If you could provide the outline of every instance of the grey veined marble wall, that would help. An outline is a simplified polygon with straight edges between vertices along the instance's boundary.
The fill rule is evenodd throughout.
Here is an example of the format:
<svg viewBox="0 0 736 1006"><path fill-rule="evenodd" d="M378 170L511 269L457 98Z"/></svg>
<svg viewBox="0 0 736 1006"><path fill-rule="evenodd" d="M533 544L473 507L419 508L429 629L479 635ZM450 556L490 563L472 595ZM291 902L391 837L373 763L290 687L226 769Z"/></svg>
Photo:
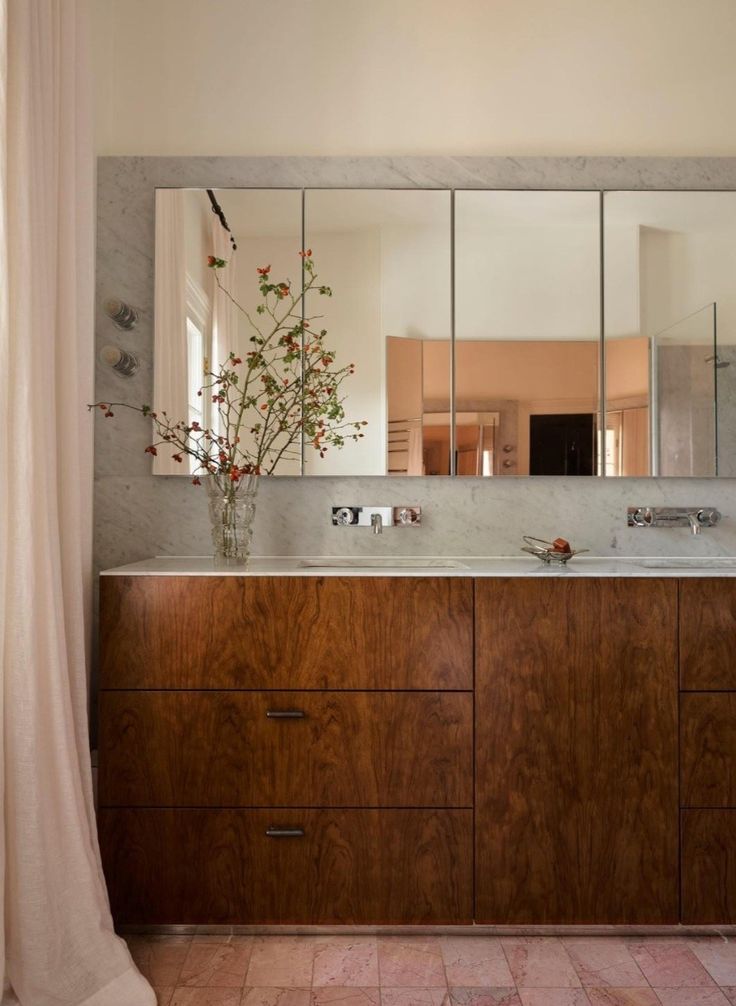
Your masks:
<svg viewBox="0 0 736 1006"><path fill-rule="evenodd" d="M596 555L736 555L736 479L620 479L506 478L502 479L344 478L264 478L259 493L254 549L259 554L352 554L517 555L522 533L552 538L559 533ZM104 400L148 401L152 400L154 191L158 186L309 186L657 189L736 189L736 159L602 158L201 158L101 157L98 170L97 349L111 342L135 353L142 362L138 373L126 380L98 362L97 397ZM211 552L205 491L183 477L152 476L145 448L151 433L139 415L119 410L114 420L96 419L95 557L98 570L158 554L201 555ZM694 538L685 529L629 530L626 526L627 505L716 505L725 516L721 525ZM388 529L379 538L366 529L332 528L329 508L334 504L401 504L423 506L422 528ZM139 326L127 334L117 330L101 308L108 297L120 297L140 312ZM718 433L736 445L736 425Z"/></svg>

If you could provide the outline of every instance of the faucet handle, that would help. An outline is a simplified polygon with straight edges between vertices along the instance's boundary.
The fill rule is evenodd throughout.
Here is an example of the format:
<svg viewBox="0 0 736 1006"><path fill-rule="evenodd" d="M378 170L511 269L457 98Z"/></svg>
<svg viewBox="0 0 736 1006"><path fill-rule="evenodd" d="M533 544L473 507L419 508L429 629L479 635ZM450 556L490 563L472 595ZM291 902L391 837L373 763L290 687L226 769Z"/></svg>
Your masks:
<svg viewBox="0 0 736 1006"><path fill-rule="evenodd" d="M702 508L697 511L695 515L699 528L706 527L714 527L720 522L722 515L716 508Z"/></svg>

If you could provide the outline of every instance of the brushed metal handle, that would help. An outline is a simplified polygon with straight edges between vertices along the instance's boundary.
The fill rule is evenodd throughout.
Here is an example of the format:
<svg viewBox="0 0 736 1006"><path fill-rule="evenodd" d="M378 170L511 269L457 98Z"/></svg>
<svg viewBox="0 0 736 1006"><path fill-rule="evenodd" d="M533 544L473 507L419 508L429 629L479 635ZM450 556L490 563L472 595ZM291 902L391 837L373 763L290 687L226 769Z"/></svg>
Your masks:
<svg viewBox="0 0 736 1006"><path fill-rule="evenodd" d="M296 827L292 828L268 827L265 833L267 837L280 838L287 838L304 837L304 829Z"/></svg>
<svg viewBox="0 0 736 1006"><path fill-rule="evenodd" d="M269 709L266 713L267 718L280 719L300 719L305 717L304 711L297 709L287 709L283 710Z"/></svg>

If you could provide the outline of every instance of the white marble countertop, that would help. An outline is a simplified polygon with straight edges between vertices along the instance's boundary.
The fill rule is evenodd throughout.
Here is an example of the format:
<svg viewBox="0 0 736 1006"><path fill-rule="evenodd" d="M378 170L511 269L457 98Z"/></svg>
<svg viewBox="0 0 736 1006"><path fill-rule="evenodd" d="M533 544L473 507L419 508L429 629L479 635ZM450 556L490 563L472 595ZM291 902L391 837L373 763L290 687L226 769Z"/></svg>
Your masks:
<svg viewBox="0 0 736 1006"><path fill-rule="evenodd" d="M102 571L101 575L109 575L280 576L356 576L549 577L736 577L736 557L576 557L565 566L545 565L534 557L371 557L252 556L247 567L217 567L212 557L162 556Z"/></svg>

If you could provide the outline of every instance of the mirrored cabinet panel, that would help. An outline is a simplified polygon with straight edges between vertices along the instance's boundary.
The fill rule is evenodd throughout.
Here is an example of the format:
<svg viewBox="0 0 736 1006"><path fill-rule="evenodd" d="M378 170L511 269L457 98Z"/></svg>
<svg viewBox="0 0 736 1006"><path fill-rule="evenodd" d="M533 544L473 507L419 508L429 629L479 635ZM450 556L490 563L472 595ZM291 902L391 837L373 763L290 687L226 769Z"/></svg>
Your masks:
<svg viewBox="0 0 736 1006"><path fill-rule="evenodd" d="M321 316L314 323L328 330L327 342L338 360L355 364L355 373L344 383L346 418L366 423L362 438L322 457L305 448L303 473L313 475L450 475L451 299L451 195L448 191L390 190L308 190L305 194L305 246L311 250L318 273L333 290L330 299L309 295L306 314Z"/></svg>
<svg viewBox="0 0 736 1006"><path fill-rule="evenodd" d="M289 281L297 293L301 290L302 190L260 189L210 190L230 230L224 228L206 189L157 189L156 197L154 409L217 431L218 413L210 393L199 394L205 371L215 371L231 354L247 362L257 325L267 331L271 319L256 313L263 300L259 291L259 268L271 267L269 275L278 281ZM286 448L276 467L277 474L299 475L301 470L301 444ZM174 461L164 449L154 459L154 474L182 474L183 465ZM259 419L251 409L240 431L241 440L247 441ZM208 263L210 255L222 260L227 266L214 270ZM274 443L274 458L282 445L277 437Z"/></svg>
<svg viewBox="0 0 736 1006"><path fill-rule="evenodd" d="M606 474L628 476L736 476L736 365L736 237L736 192L654 192L608 192L604 198L606 405Z"/></svg>
<svg viewBox="0 0 736 1006"><path fill-rule="evenodd" d="M455 222L456 330L455 356L456 450L458 474L484 476L523 475L593 475L597 473L599 393L600 303L600 265L599 194L595 192L464 191L456 193Z"/></svg>

